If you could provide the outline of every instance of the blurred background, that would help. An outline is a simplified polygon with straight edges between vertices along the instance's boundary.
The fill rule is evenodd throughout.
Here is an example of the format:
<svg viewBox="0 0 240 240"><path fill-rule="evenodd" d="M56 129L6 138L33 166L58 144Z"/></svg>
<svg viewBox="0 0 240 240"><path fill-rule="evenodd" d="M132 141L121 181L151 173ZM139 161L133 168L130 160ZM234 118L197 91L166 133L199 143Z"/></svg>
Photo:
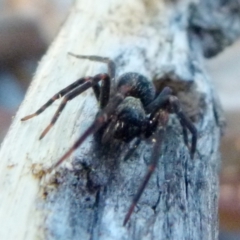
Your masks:
<svg viewBox="0 0 240 240"><path fill-rule="evenodd" d="M23 99L28 86L32 78L39 61L56 35L67 15L73 0L0 0L0 142L2 141L11 123L13 117ZM216 57L206 61L206 66L211 76L219 94L226 115L227 123L227 128L223 139L221 148L222 154L222 169L220 175L220 181L221 185L219 205L220 227L220 240L240 240L240 126L240 55L240 40Z"/></svg>

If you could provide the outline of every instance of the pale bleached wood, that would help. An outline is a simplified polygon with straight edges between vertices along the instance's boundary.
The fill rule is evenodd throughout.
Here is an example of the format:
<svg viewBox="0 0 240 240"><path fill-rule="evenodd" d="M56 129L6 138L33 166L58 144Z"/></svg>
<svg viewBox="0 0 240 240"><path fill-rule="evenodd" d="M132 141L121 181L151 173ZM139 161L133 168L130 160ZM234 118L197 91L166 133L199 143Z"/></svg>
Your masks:
<svg viewBox="0 0 240 240"><path fill-rule="evenodd" d="M203 67L202 54L198 38L188 33L189 1L164 1L154 0L146 1L134 0L96 1L78 0L74 6L68 19L48 52L40 63L34 80L5 140L2 145L0 156L1 161L0 166L0 220L1 224L0 239L157 239L217 239L217 232L218 150L220 132L219 111L215 104L215 94ZM120 145L120 149L100 149L98 144L90 137L68 161L71 165L63 164L58 174L52 176L52 182L45 178L40 181L38 171L47 168L59 158L93 119L98 108L91 89L69 103L54 127L43 140L38 141L39 135L49 122L59 103L55 103L40 116L25 122L20 122L21 117L31 113L37 109L56 92L81 76L92 75L107 70L104 65L68 57L67 52L73 52L77 54L96 54L111 57L117 63L117 75L129 71L136 71L145 75L151 80L166 82L167 78L171 79L170 83L173 88L180 89L177 93L184 104L185 109L192 118L199 131L198 150L194 160L190 160L188 150L183 143L180 125L174 116L170 122L163 146L158 168L151 180L127 226L121 225L132 198L146 170L151 150L151 143L144 142L128 161L123 161L124 151L128 145ZM90 173L79 164L85 162L94 170ZM43 197L44 191L47 196Z"/></svg>

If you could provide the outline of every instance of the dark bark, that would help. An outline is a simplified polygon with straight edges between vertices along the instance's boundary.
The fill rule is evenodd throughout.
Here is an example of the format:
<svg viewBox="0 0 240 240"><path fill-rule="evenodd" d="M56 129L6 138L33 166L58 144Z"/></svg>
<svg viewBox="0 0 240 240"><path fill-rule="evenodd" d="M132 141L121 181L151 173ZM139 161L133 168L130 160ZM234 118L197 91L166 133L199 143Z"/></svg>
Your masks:
<svg viewBox="0 0 240 240"><path fill-rule="evenodd" d="M205 0L207 1L202 1L198 4L193 4L190 13L190 26L191 30L195 32L201 40L201 43L204 54L206 58L212 57L224 50L228 46L234 42L240 35L240 4L239 0Z"/></svg>

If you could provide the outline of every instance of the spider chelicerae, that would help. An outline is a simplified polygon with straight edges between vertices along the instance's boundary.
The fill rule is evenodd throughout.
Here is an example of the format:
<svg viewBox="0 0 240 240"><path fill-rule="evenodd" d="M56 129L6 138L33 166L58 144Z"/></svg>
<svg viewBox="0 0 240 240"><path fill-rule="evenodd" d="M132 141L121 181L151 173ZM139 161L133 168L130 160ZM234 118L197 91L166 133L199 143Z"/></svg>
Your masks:
<svg viewBox="0 0 240 240"><path fill-rule="evenodd" d="M157 165L161 152L161 144L168 121L169 114L174 112L177 116L183 129L183 141L188 148L188 129L192 135L190 151L190 155L192 159L196 150L197 138L197 130L189 118L183 113L178 98L172 94L172 89L168 87L164 87L160 93L156 95L156 90L152 82L148 81L146 77L136 72L129 72L121 75L117 81L117 85L115 85L115 63L109 58L97 56L77 55L70 53L69 54L77 58L106 63L108 67L108 73L98 74L92 77L84 77L79 79L57 93L38 110L33 114L27 116L21 119L22 122L40 114L56 100L62 97L64 97L59 107L53 117L50 123L43 132L39 139L42 139L56 122L67 102L71 100L88 89L92 88L99 104L100 108L93 122L76 141L73 145L49 170L53 170L72 154L72 152L82 144L89 135L101 132L101 142L107 142L114 138L125 142L129 142L136 138L139 145L141 140L151 138L153 144L153 148L150 163L145 176L129 208L124 220L123 225L127 223L149 180Z"/></svg>

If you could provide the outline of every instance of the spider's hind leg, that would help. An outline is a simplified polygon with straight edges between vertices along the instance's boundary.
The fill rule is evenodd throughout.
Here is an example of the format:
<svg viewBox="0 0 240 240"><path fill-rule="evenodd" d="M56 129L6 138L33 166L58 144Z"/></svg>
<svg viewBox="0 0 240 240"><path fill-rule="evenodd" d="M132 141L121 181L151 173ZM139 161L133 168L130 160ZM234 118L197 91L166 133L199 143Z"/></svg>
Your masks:
<svg viewBox="0 0 240 240"><path fill-rule="evenodd" d="M132 201L132 203L129 208L124 220L123 225L125 226L132 214L134 209L140 198L143 192L151 177L157 166L158 161L161 155L161 151L162 141L164 137L165 133L165 126L167 125L168 119L168 113L165 111L160 112L162 113L157 114L158 121L160 122L160 126L159 127L156 131L151 138L152 138L152 142L154 142L152 153L149 166L148 165L148 169L138 190Z"/></svg>
<svg viewBox="0 0 240 240"><path fill-rule="evenodd" d="M95 55L77 55L72 53L68 53L68 54L77 58L83 59L87 59L91 61L106 63L108 67L108 74L110 78L109 81L103 81L100 88L98 84L93 87L94 92L100 104L100 108L102 109L108 104L110 93L111 84L112 84L114 89L115 89L115 69L116 69L114 61L109 58Z"/></svg>
<svg viewBox="0 0 240 240"><path fill-rule="evenodd" d="M108 73L110 77L111 80L115 78L115 69L116 69L114 61L107 57L103 57L95 55L80 55L74 54L70 52L68 54L77 58L83 59L87 59L91 61L102 62L102 63L106 63L108 67Z"/></svg>
<svg viewBox="0 0 240 240"><path fill-rule="evenodd" d="M95 85L100 81L109 81L109 76L106 74L99 74L94 77L91 77L87 78L85 83L80 86L76 88L65 96L62 102L57 110L54 115L50 123L45 129L41 135L39 139L42 139L52 127L55 123L63 110L65 107L68 101L72 100L74 98L79 95L86 90Z"/></svg>

